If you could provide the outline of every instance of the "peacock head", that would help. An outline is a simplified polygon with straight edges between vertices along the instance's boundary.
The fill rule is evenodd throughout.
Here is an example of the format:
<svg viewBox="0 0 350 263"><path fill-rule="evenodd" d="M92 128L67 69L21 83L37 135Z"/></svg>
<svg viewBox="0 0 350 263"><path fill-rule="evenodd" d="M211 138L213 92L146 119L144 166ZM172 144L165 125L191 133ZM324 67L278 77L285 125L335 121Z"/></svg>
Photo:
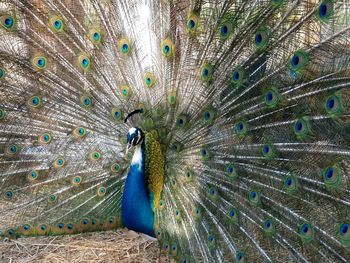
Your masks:
<svg viewBox="0 0 350 263"><path fill-rule="evenodd" d="M127 134L127 147L125 155L127 155L128 152L131 148L141 144L143 142L144 138L144 133L140 128L136 127L131 127L133 128L130 128ZM131 113L130 112L126 118L125 117L125 122L127 122L128 118L129 118L133 115L138 113L142 113L144 111L142 110L136 110Z"/></svg>
<svg viewBox="0 0 350 263"><path fill-rule="evenodd" d="M142 143L144 139L144 134L142 130L140 128L136 127L131 127L133 128L130 128L127 134L127 144L126 155L131 148L136 146Z"/></svg>

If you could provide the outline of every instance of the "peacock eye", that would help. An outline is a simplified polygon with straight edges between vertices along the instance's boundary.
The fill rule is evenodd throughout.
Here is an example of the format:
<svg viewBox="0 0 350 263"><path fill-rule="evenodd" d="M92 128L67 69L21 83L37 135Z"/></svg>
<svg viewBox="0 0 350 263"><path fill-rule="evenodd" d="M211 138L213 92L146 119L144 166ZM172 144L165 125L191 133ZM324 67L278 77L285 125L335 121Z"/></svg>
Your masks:
<svg viewBox="0 0 350 263"><path fill-rule="evenodd" d="M349 224L345 223L343 223L340 228L340 234L344 236L345 235L349 232Z"/></svg>
<svg viewBox="0 0 350 263"><path fill-rule="evenodd" d="M0 79L2 79L5 75L5 70L4 69L0 67Z"/></svg>
<svg viewBox="0 0 350 263"><path fill-rule="evenodd" d="M130 55L131 49L131 44L128 38L123 38L118 41L118 47L122 55L126 56Z"/></svg>
<svg viewBox="0 0 350 263"><path fill-rule="evenodd" d="M195 21L192 19L190 19L187 24L189 29L193 29L196 25Z"/></svg>
<svg viewBox="0 0 350 263"><path fill-rule="evenodd" d="M171 58L173 56L174 52L174 46L173 42L169 39L168 38L164 40L163 41L161 45L162 55L167 58Z"/></svg>
<svg viewBox="0 0 350 263"><path fill-rule="evenodd" d="M126 44L123 44L122 48L122 52L124 53L128 52L129 48L130 47Z"/></svg>
<svg viewBox="0 0 350 263"><path fill-rule="evenodd" d="M91 66L91 62L89 56L88 58L87 54L83 53L78 57L78 64L80 68L84 71L88 70Z"/></svg>
<svg viewBox="0 0 350 263"><path fill-rule="evenodd" d="M9 17L7 18L6 18L4 22L5 22L4 25L5 23L5 27L10 28L13 24L13 18Z"/></svg>
<svg viewBox="0 0 350 263"><path fill-rule="evenodd" d="M323 0L319 6L318 9L318 13L317 11L316 15L321 21L326 22L333 16L334 12L334 2L329 0Z"/></svg>
<svg viewBox="0 0 350 263"><path fill-rule="evenodd" d="M9 31L13 29L15 24L15 17L11 15L8 15L1 17L0 21L0 25L5 29Z"/></svg>
<svg viewBox="0 0 350 263"><path fill-rule="evenodd" d="M90 39L92 42L92 43L96 45L100 43L101 41L101 34L99 29L96 29L94 28L90 30L89 35Z"/></svg>

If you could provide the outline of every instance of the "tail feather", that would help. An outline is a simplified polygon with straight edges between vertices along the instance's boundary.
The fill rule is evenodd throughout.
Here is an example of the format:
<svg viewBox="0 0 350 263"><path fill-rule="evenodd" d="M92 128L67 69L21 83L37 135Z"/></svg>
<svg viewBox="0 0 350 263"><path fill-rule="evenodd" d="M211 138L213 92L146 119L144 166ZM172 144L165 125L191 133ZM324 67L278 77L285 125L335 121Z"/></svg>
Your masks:
<svg viewBox="0 0 350 263"><path fill-rule="evenodd" d="M20 1L8 0L1 4L0 37L0 175L1 179L0 218L4 236L67 234L120 227L123 190L132 153L125 156L126 135L131 125L139 127L160 143L165 163L165 180L159 207L155 209L155 233L163 251L181 262L206 262L347 261L350 257L347 247L349 243L349 112L349 56L347 4L330 0L289 2L283 0L261 1L140 1ZM142 109L142 113L123 122L124 117L136 109Z"/></svg>

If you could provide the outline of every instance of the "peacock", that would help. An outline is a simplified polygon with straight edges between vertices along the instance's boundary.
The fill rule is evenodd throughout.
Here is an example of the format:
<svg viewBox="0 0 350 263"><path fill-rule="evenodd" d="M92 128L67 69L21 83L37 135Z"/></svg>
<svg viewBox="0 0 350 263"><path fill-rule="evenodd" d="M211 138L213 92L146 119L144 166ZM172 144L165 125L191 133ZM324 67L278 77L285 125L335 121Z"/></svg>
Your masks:
<svg viewBox="0 0 350 263"><path fill-rule="evenodd" d="M1 0L0 7L0 234L1 239L69 234L127 228L156 239L162 252L183 263L194 262L350 262L350 1L332 0L46 0Z"/></svg>

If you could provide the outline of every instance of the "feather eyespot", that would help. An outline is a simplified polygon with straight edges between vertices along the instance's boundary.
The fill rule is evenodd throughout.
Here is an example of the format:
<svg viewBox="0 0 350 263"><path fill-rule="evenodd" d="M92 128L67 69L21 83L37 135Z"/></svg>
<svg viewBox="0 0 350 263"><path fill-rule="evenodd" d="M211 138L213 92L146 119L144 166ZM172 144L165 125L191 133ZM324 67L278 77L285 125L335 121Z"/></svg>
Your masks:
<svg viewBox="0 0 350 263"><path fill-rule="evenodd" d="M199 27L200 20L198 15L194 12L190 12L187 19L186 25L186 29L189 34L190 35L194 35L197 31Z"/></svg>
<svg viewBox="0 0 350 263"><path fill-rule="evenodd" d="M266 236L270 236L274 234L275 230L275 226L273 221L271 219L267 219L263 221L262 225L264 233Z"/></svg>
<svg viewBox="0 0 350 263"><path fill-rule="evenodd" d="M49 231L50 230L48 225L44 224L39 225L36 229L36 230L39 235L46 235Z"/></svg>
<svg viewBox="0 0 350 263"><path fill-rule="evenodd" d="M203 146L200 150L199 152L202 160L205 161L209 161L207 160L211 159L212 156L207 147Z"/></svg>
<svg viewBox="0 0 350 263"><path fill-rule="evenodd" d="M154 75L152 75L154 74L150 72L146 72L144 76L144 82L146 86L146 87L151 88L155 85L156 81L156 79Z"/></svg>
<svg viewBox="0 0 350 263"><path fill-rule="evenodd" d="M263 50L268 47L269 43L270 34L271 34L270 30L266 27L262 27L264 28L261 28L255 33L254 38L254 44L255 48L259 50Z"/></svg>
<svg viewBox="0 0 350 263"><path fill-rule="evenodd" d="M16 21L14 16L12 15L6 15L0 18L0 24L5 30L12 31L13 27L14 29L15 23Z"/></svg>
<svg viewBox="0 0 350 263"><path fill-rule="evenodd" d="M54 162L54 168L59 169L63 167L64 167L65 163L65 159L61 157L57 158Z"/></svg>
<svg viewBox="0 0 350 263"><path fill-rule="evenodd" d="M234 224L238 224L239 218L239 213L237 209L236 208L232 208L228 210L228 215L230 222Z"/></svg>
<svg viewBox="0 0 350 263"><path fill-rule="evenodd" d="M89 159L92 161L96 161L100 160L102 156L100 152L96 151L94 151L89 154Z"/></svg>
<svg viewBox="0 0 350 263"><path fill-rule="evenodd" d="M166 39L162 41L161 47L162 55L166 58L172 58L174 54L174 45L172 41L168 38L166 38Z"/></svg>
<svg viewBox="0 0 350 263"><path fill-rule="evenodd" d="M335 94L330 96L326 99L325 105L326 111L331 117L337 117L343 114L344 110L343 101L342 97L339 95Z"/></svg>
<svg viewBox="0 0 350 263"><path fill-rule="evenodd" d="M42 70L46 69L47 65L47 58L45 56L37 55L39 56L35 56L32 60L32 64L36 70Z"/></svg>
<svg viewBox="0 0 350 263"><path fill-rule="evenodd" d="M248 195L248 201L251 206L255 207L260 205L261 204L261 200L260 193L255 190L251 190Z"/></svg>
<svg viewBox="0 0 350 263"><path fill-rule="evenodd" d="M73 186L79 186L82 182L82 177L80 176L77 176L73 177L71 182Z"/></svg>
<svg viewBox="0 0 350 263"><path fill-rule="evenodd" d="M80 56L79 54L77 61L80 68L81 69L84 71L86 71L91 68L91 63L90 59L87 54L83 53Z"/></svg>
<svg viewBox="0 0 350 263"><path fill-rule="evenodd" d="M130 39L124 38L123 38L119 40L118 45L119 51L120 51L122 55L127 56L129 56L131 51L131 44L129 40Z"/></svg>
<svg viewBox="0 0 350 263"><path fill-rule="evenodd" d="M182 114L178 116L176 120L176 125L178 128L182 128L182 129L187 127L188 118L187 115L183 114Z"/></svg>
<svg viewBox="0 0 350 263"><path fill-rule="evenodd" d="M111 114L113 118L116 122L120 122L123 118L123 113L121 109L117 108L112 108L111 113Z"/></svg>
<svg viewBox="0 0 350 263"><path fill-rule="evenodd" d="M5 74L5 70L4 69L0 67L0 80L4 78L6 73Z"/></svg>
<svg viewBox="0 0 350 263"><path fill-rule="evenodd" d="M266 90L263 97L264 101L268 108L273 108L277 106L280 103L281 97L277 89L273 88L269 88L271 89Z"/></svg>
<svg viewBox="0 0 350 263"><path fill-rule="evenodd" d="M237 67L237 68L232 71L231 80L231 82L235 85L239 86L243 84L244 83L246 79L246 75L247 75L245 70L240 66Z"/></svg>
<svg viewBox="0 0 350 263"><path fill-rule="evenodd" d="M52 137L50 133L44 133L40 135L38 139L39 143L46 145L44 144L48 144L52 141Z"/></svg>
<svg viewBox="0 0 350 263"><path fill-rule="evenodd" d="M349 224L345 223L344 223L342 224L341 225L339 231L342 236L349 235L349 228L350 230Z"/></svg>
<svg viewBox="0 0 350 263"><path fill-rule="evenodd" d="M207 83L211 81L213 77L213 67L212 65L208 63L204 63L201 68L200 71L201 78L204 83Z"/></svg>
<svg viewBox="0 0 350 263"><path fill-rule="evenodd" d="M0 108L0 120L4 119L6 115L6 111L5 110Z"/></svg>
<svg viewBox="0 0 350 263"><path fill-rule="evenodd" d="M97 45L101 43L101 39L102 39L100 30L96 28L92 28L89 32L89 37L91 41L94 45Z"/></svg>
<svg viewBox="0 0 350 263"><path fill-rule="evenodd" d="M86 137L86 129L83 127L78 127L74 129L73 132L73 136L78 139L83 138L85 135Z"/></svg>
<svg viewBox="0 0 350 263"><path fill-rule="evenodd" d="M333 0L323 0L320 4L317 11L317 15L318 19L322 21L323 22L328 22L334 14L334 4Z"/></svg>
<svg viewBox="0 0 350 263"><path fill-rule="evenodd" d="M241 138L245 137L249 132L249 127L248 123L244 120L241 120L237 121L234 125L234 130L235 134L239 136Z"/></svg>
<svg viewBox="0 0 350 263"><path fill-rule="evenodd" d="M294 176L290 176L290 175L285 178L283 183L283 187L286 192L290 194L295 194L298 190L298 186L296 178Z"/></svg>
<svg viewBox="0 0 350 263"><path fill-rule="evenodd" d="M335 165L327 167L322 170L322 173L323 181L327 190L331 190L335 189L340 186L342 180L341 179L341 175L342 175L340 167L336 164Z"/></svg>
<svg viewBox="0 0 350 263"><path fill-rule="evenodd" d="M19 228L19 232L25 236L29 236L29 235L33 234L33 227L29 224L24 224Z"/></svg>
<svg viewBox="0 0 350 263"><path fill-rule="evenodd" d="M111 166L111 171L114 173L118 173L120 170L120 164L118 163L113 163Z"/></svg>
<svg viewBox="0 0 350 263"><path fill-rule="evenodd" d="M91 97L87 95L84 95L80 97L80 102L81 106L85 108L85 109L89 109L91 107L92 103L92 99Z"/></svg>
<svg viewBox="0 0 350 263"><path fill-rule="evenodd" d="M63 23L62 19L58 16L54 16L52 17L51 17L49 21L50 27L51 28L53 32L62 32L63 30Z"/></svg>
<svg viewBox="0 0 350 263"><path fill-rule="evenodd" d="M266 144L262 146L261 151L263 158L267 160L271 160L275 158L276 156L276 151L274 147L272 147L274 146L270 144Z"/></svg>
<svg viewBox="0 0 350 263"><path fill-rule="evenodd" d="M48 202L51 204L55 204L58 200L58 196L56 194L52 194L48 196Z"/></svg>
<svg viewBox="0 0 350 263"><path fill-rule="evenodd" d="M173 244L171 247L171 253L174 257L177 253L177 244Z"/></svg>
<svg viewBox="0 0 350 263"><path fill-rule="evenodd" d="M8 155L12 155L13 156L18 154L20 149L16 144L12 144L8 146L7 145L6 152Z"/></svg>
<svg viewBox="0 0 350 263"><path fill-rule="evenodd" d="M107 190L106 187L102 186L98 188L97 191L97 195L101 197L105 195L106 195Z"/></svg>
<svg viewBox="0 0 350 263"><path fill-rule="evenodd" d="M35 170L33 170L29 172L27 176L27 177L29 181L33 181L37 179L39 175L39 172Z"/></svg>
<svg viewBox="0 0 350 263"><path fill-rule="evenodd" d="M236 258L235 256L237 262L241 262L239 263L245 262L245 258L246 258L245 254L242 252L237 252L236 254Z"/></svg>
<svg viewBox="0 0 350 263"><path fill-rule="evenodd" d="M29 107L34 108L40 108L42 104L42 100L41 97L37 96L32 96L32 97L28 99L27 103Z"/></svg>
<svg viewBox="0 0 350 263"><path fill-rule="evenodd" d="M299 228L299 234L301 238L304 243L308 243L312 241L314 238L314 229L312 225L313 224L307 223L303 223Z"/></svg>
<svg viewBox="0 0 350 263"><path fill-rule="evenodd" d="M346 222L342 222L338 224L337 234L338 238L343 246L345 247L349 247L350 245L350 222L348 221Z"/></svg>
<svg viewBox="0 0 350 263"><path fill-rule="evenodd" d="M127 100L131 97L132 93L132 91L130 87L126 85L122 85L120 88L120 92L123 98Z"/></svg>
<svg viewBox="0 0 350 263"><path fill-rule="evenodd" d="M223 40L224 40L228 39L231 35L233 31L233 24L230 22L226 22L222 24L219 29L220 38Z"/></svg>
<svg viewBox="0 0 350 263"><path fill-rule="evenodd" d="M168 252L169 248L169 245L168 244L164 244L163 246L163 250L166 252Z"/></svg>
<svg viewBox="0 0 350 263"><path fill-rule="evenodd" d="M14 197L14 192L10 190L6 191L4 194L4 198L9 201L13 199Z"/></svg>
<svg viewBox="0 0 350 263"><path fill-rule="evenodd" d="M292 54L289 60L289 68L293 73L296 77L300 74L301 74L303 69L308 65L310 59L309 57L309 53L303 50L299 50Z"/></svg>
<svg viewBox="0 0 350 263"><path fill-rule="evenodd" d="M309 121L307 117L303 117L303 118L298 119L294 122L293 129L295 136L296 134L297 139L302 140L306 138L310 133L311 132L310 125Z"/></svg>
<svg viewBox="0 0 350 263"><path fill-rule="evenodd" d="M230 164L227 164L225 171L227 176L231 179L237 179L238 177L238 175L234 164L232 163L228 163Z"/></svg>

